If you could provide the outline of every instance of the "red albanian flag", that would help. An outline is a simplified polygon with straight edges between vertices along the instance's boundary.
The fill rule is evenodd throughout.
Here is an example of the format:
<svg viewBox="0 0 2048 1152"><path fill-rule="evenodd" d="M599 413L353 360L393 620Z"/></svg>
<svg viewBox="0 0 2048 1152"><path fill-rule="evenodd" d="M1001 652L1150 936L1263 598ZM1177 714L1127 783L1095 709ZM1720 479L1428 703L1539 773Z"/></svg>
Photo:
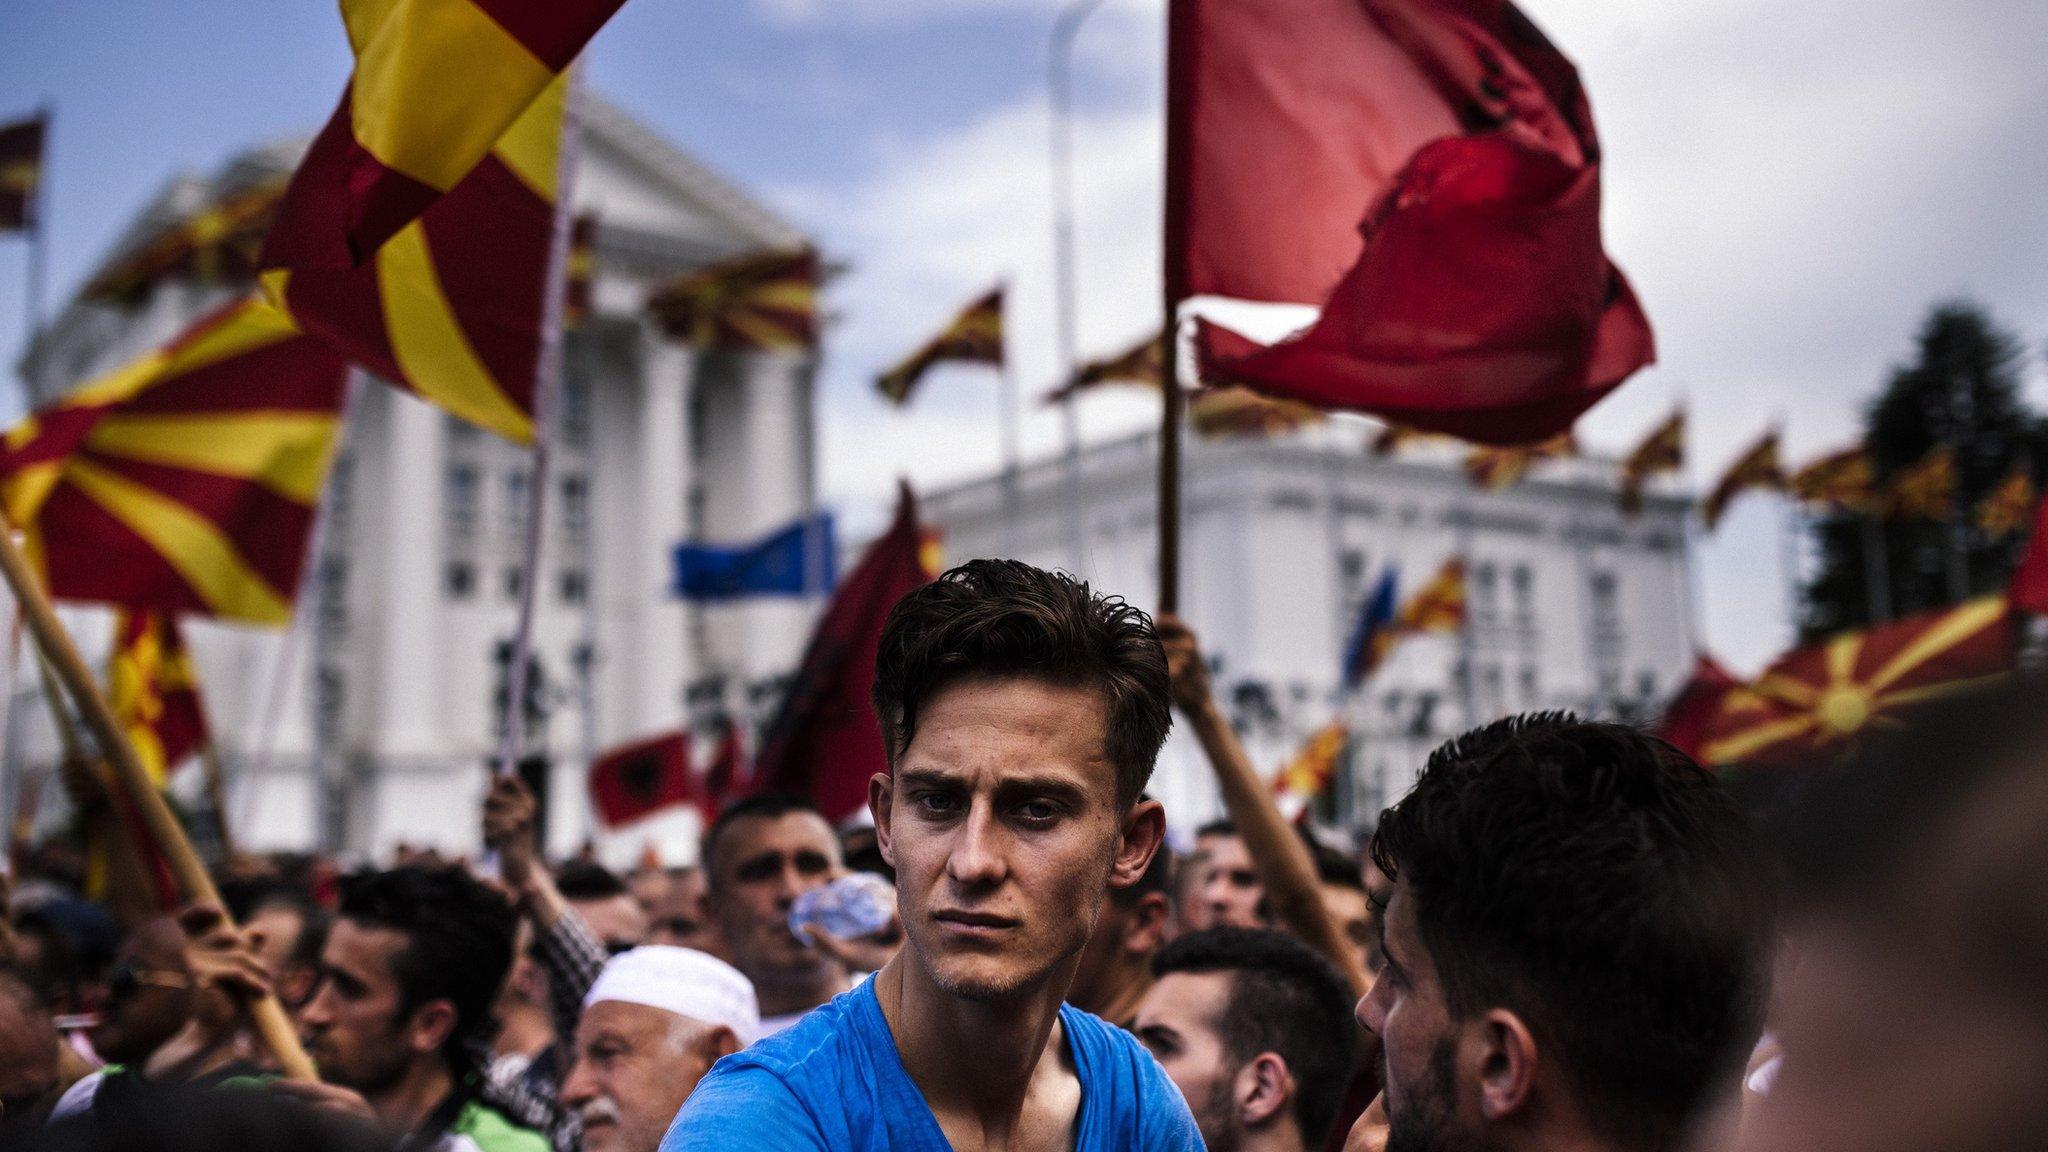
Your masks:
<svg viewBox="0 0 2048 1152"><path fill-rule="evenodd" d="M905 483L892 524L839 587L809 643L793 683L763 741L750 791L810 797L827 819L837 823L865 805L869 779L888 768L879 725L870 701L878 643L887 615L900 598L935 576L925 562L926 539L918 524L914 497Z"/></svg>
<svg viewBox="0 0 2048 1152"><path fill-rule="evenodd" d="M1667 706L1656 727L1656 735L1690 756L1698 759L1709 724L1720 714L1723 703L1731 691L1740 686L1740 682L1709 656L1700 654L1690 677Z"/></svg>
<svg viewBox="0 0 2048 1152"><path fill-rule="evenodd" d="M672 731L636 741L602 752L589 766L587 783L593 804L605 826L615 828L641 819L663 810L697 802L700 797L690 770L690 742L686 732Z"/></svg>
<svg viewBox="0 0 2048 1152"><path fill-rule="evenodd" d="M2032 537L2022 561L2015 572L2010 587L2010 601L2016 611L2037 615L2048 615L2048 498L2039 503Z"/></svg>
<svg viewBox="0 0 2048 1152"><path fill-rule="evenodd" d="M1553 436L1655 355L1648 319L1601 245L1599 145L1575 68L1513 5L1501 0L1174 0L1171 19L1166 270L1170 299L1206 295L1321 305L1321 316L1309 330L1268 348L1211 323L1197 333L1205 372L1318 406L1363 410L1393 421L1486 443L1524 443Z"/></svg>

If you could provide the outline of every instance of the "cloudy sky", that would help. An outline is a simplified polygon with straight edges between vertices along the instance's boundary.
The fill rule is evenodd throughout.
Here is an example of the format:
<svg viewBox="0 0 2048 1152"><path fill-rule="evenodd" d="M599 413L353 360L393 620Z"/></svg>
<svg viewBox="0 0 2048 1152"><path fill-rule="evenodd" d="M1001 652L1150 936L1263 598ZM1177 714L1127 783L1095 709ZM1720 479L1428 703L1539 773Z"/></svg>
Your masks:
<svg viewBox="0 0 2048 1152"><path fill-rule="evenodd" d="M1683 397L1694 411L1693 483L1702 485L1768 421L1782 420L1794 459L1840 442L1934 299L1971 295L2027 341L2033 395L2048 401L2041 354L2048 341L2048 69L2048 7L2035 0L1777 0L1525 0L1525 8L1582 67L1606 148L1607 247L1635 282L1657 328L1662 360L1589 415L1581 438L1617 451ZM1044 78L1047 30L1062 0L632 0L592 48L594 84L811 231L852 271L834 286L822 411L826 497L870 524L898 472L925 483L976 473L995 461L994 386L984 373L952 369L934 376L908 416L873 401L866 380L998 277L1012 283L1012 350L1027 395L1054 380ZM209 169L249 142L307 132L330 112L348 65L334 4L304 0L8 0L0 10L0 120L48 99L56 108L51 249L52 296L68 295L131 214L174 172ZM1157 300L1162 0L1105 0L1079 38L1077 146L1083 354L1114 350L1145 333ZM1743 503L1702 553L1709 643L1740 667L1754 667L1788 639L1779 512L1769 500ZM0 351L11 364L21 336L23 246L0 240ZM1082 412L1091 438L1142 427L1147 409L1137 398L1101 397ZM1059 423L1041 411L1025 427L1027 453L1055 450Z"/></svg>

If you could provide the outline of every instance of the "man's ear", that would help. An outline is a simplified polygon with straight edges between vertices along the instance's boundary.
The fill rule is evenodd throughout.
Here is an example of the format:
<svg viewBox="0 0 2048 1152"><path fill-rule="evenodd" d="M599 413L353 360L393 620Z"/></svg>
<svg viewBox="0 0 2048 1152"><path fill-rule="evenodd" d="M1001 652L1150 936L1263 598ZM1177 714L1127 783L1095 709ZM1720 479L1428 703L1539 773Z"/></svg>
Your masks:
<svg viewBox="0 0 2048 1152"><path fill-rule="evenodd" d="M1263 1127L1284 1116L1290 1107L1296 1090L1296 1084L1284 1059L1276 1053L1269 1051L1260 1054L1238 1070L1233 1086L1235 1105L1242 1123L1248 1130Z"/></svg>
<svg viewBox="0 0 2048 1152"><path fill-rule="evenodd" d="M1166 927L1170 914L1170 903L1164 893L1151 892L1140 898L1127 920L1123 947L1126 952L1148 957L1163 945Z"/></svg>
<svg viewBox="0 0 2048 1152"><path fill-rule="evenodd" d="M1492 1123L1506 1119L1527 1107L1536 1077L1539 1054L1532 1032L1517 1014L1497 1007L1489 1011L1478 1023L1478 1103L1482 1117Z"/></svg>
<svg viewBox="0 0 2048 1152"><path fill-rule="evenodd" d="M699 1043L705 1057L707 1066L715 1063L723 1057L740 1051L742 1047L733 1029L727 1025L719 1024L708 1028L700 1038Z"/></svg>
<svg viewBox="0 0 2048 1152"><path fill-rule="evenodd" d="M1164 805L1154 799L1145 799L1138 802L1122 819L1120 837L1109 883L1110 887L1123 888L1135 884L1140 880L1156 852L1162 847L1165 831Z"/></svg>
<svg viewBox="0 0 2048 1152"><path fill-rule="evenodd" d="M897 866L893 853L890 817L893 806L893 775L887 771L872 775L868 787L868 805L875 829L878 850L883 859L892 869Z"/></svg>
<svg viewBox="0 0 2048 1152"><path fill-rule="evenodd" d="M407 1023L405 1034L407 1045L416 1054L425 1055L440 1049L454 1029L457 1021L457 1013L453 1003L445 999L435 999L422 1004L414 1009Z"/></svg>

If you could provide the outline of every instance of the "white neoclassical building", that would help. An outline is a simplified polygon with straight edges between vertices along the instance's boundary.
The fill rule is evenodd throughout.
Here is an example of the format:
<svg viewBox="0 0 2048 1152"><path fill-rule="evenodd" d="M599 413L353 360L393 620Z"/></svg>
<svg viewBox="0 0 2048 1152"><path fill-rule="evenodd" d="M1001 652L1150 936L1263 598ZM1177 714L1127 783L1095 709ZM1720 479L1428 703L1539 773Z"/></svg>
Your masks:
<svg viewBox="0 0 2048 1152"><path fill-rule="evenodd" d="M1520 484L1500 492L1480 492L1462 474L1462 450L1442 442L1415 444L1394 457L1375 457L1366 446L1375 429L1365 421L1343 418L1274 438L1185 441L1181 606L1215 663L1218 691L1260 767L1274 773L1311 731L1341 715L1354 733L1332 814L1347 825L1369 820L1408 787L1430 749L1465 727L1513 712L1566 707L1589 715L1645 717L1683 681L1695 646L1686 527L1687 498L1654 486L1641 515L1625 518L1617 507L1618 464L1590 456L1540 463ZM1156 433L1088 446L1073 477L1057 458L1021 471L1016 524L1005 528L1003 481L994 475L927 495L924 515L945 532L949 560L1001 554L1069 570L1148 609L1156 602ZM1455 553L1467 559L1470 626L1465 635L1411 638L1354 694L1338 691L1340 656L1365 598L1388 564L1396 568L1404 599ZM1221 812L1211 777L1190 737L1174 734L1152 784L1178 833Z"/></svg>
<svg viewBox="0 0 2048 1152"><path fill-rule="evenodd" d="M814 508L813 354L698 354L663 337L645 318L649 291L698 266L755 249L807 242L791 225L613 105L587 98L575 207L598 218L593 318L569 337L557 454L548 498L535 647L544 683L538 750L546 756L550 848L566 851L595 831L583 784L591 752L726 710L748 720L765 708L800 653L815 603L770 598L701 609L671 597L671 549L684 539L746 542ZM530 454L370 379L357 380L296 627L288 634L201 624L189 628L230 783L229 818L250 845L380 852L400 843L472 849L486 762L497 742L505 661L499 650L514 628ZM172 280L130 306L73 299L32 344L22 363L38 405L160 343L241 287ZM109 248L105 265L216 197L288 174L303 143L253 149L208 178L176 178ZM17 763L49 757L55 741L40 704L22 697L8 753ZM89 653L106 650L106 613L69 612ZM665 850L687 856L688 821L667 830Z"/></svg>

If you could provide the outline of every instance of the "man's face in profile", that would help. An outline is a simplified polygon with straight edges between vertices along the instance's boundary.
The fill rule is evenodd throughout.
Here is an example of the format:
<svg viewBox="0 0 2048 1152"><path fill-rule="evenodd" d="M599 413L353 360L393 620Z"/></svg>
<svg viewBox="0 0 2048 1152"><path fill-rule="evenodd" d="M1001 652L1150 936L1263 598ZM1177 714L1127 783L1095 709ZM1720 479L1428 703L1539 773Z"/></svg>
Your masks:
<svg viewBox="0 0 2048 1152"><path fill-rule="evenodd" d="M1458 1031L1443 988L1421 938L1416 921L1413 892L1405 882L1393 886L1378 920L1381 965L1372 988L1356 1009L1359 1022L1380 1038L1383 1099L1389 1125L1386 1152L1478 1152L1488 1147L1460 1118Z"/></svg>
<svg viewBox="0 0 2048 1152"><path fill-rule="evenodd" d="M1027 991L1058 972L1062 993L1104 901L1125 818L1117 803L1114 767L1106 755L1107 709L1096 691L1010 677L969 679L945 686L922 705L911 744L898 756L893 776L876 776L870 793L882 849L897 873L900 911L913 956L942 990L971 999L1004 998Z"/></svg>

